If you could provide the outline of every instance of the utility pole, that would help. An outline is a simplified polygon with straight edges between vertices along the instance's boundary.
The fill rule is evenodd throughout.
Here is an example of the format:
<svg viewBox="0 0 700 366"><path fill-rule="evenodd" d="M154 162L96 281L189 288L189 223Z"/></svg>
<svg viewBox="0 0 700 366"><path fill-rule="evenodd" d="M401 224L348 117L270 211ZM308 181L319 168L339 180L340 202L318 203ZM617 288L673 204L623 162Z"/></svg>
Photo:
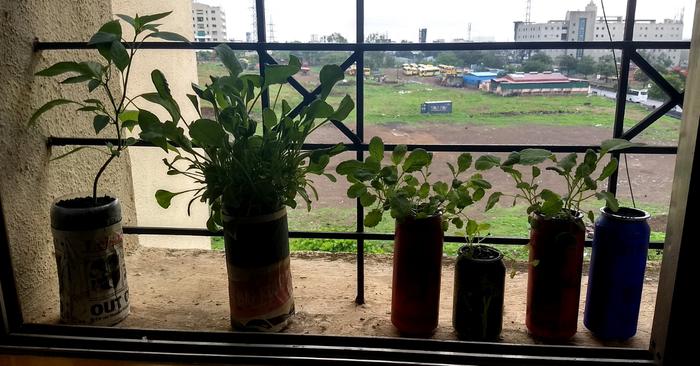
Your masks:
<svg viewBox="0 0 700 366"><path fill-rule="evenodd" d="M271 14L269 17L270 18L269 25L268 33L269 41L271 42L275 42L274 24L272 18Z"/></svg>
<svg viewBox="0 0 700 366"><path fill-rule="evenodd" d="M249 8L252 20L251 27L252 25L251 37L251 41L253 42L257 42L257 18L255 0L251 0L251 5Z"/></svg>
<svg viewBox="0 0 700 366"><path fill-rule="evenodd" d="M531 0L526 0L526 10L525 21L526 23L530 23L531 21Z"/></svg>
<svg viewBox="0 0 700 366"><path fill-rule="evenodd" d="M471 41L471 36L472 24L470 21L468 24L468 35L467 40L470 41Z"/></svg>

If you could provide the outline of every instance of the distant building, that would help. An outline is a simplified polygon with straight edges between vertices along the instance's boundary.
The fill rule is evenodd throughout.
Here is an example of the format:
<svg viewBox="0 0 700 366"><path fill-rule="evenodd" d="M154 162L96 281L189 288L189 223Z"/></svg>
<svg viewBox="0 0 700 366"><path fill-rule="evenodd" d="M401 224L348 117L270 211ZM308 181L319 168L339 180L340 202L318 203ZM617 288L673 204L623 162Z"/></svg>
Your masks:
<svg viewBox="0 0 700 366"><path fill-rule="evenodd" d="M545 23L530 23L519 21L514 23L514 42L535 42L588 41L597 41L604 42L610 40L604 18L597 15L597 7L592 0L586 7L584 11L567 11L565 20L551 20ZM634 23L634 41L673 41L682 40L683 20L666 19L659 24L654 20L637 19ZM554 58L566 54L580 58L586 54L596 59L604 55L610 55L610 50L605 49L597 50L540 50ZM625 20L620 16L608 17L608 23L613 40L618 41L623 39ZM670 57L674 65L681 63L681 50L657 49L648 51L653 56L660 55L664 53Z"/></svg>
<svg viewBox="0 0 700 366"><path fill-rule="evenodd" d="M419 31L419 43L426 43L427 41L427 28L420 28Z"/></svg>
<svg viewBox="0 0 700 366"><path fill-rule="evenodd" d="M464 84L467 88L475 89L479 89L481 84L490 82L492 79L497 78L498 74L497 72L486 71L488 72L471 72L467 73L463 76Z"/></svg>
<svg viewBox="0 0 700 366"><path fill-rule="evenodd" d="M504 77L490 80L489 91L496 94L504 96L529 95L552 95L587 94L589 89L588 81L569 78L559 73L544 72L546 73L521 73L509 74Z"/></svg>
<svg viewBox="0 0 700 366"><path fill-rule="evenodd" d="M226 23L225 12L218 6L211 6L193 1L192 6L192 18L194 38L196 42L225 42L228 40L226 28Z"/></svg>

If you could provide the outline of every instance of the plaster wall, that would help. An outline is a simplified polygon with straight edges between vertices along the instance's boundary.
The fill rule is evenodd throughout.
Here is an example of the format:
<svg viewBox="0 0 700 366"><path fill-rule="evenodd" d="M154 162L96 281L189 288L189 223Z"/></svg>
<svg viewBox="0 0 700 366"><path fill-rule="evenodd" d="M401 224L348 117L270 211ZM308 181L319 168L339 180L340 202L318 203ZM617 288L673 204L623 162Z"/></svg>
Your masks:
<svg viewBox="0 0 700 366"><path fill-rule="evenodd" d="M56 1L28 0L24 1L0 0L0 102L0 190L18 292L25 322L40 318L42 311L54 312L58 316L58 284L49 216L49 210L54 199L67 194L91 191L93 177L107 156L93 150L85 149L61 160L49 162L50 157L66 152L69 148L61 147L47 148L47 136L76 137L93 137L94 133L90 116L85 113L76 113L73 108L65 106L59 107L44 115L38 128L28 129L27 123L33 111L49 100L61 97L71 99L104 98L97 90L88 97L86 86L82 84L60 85L57 78L34 77L35 72L56 62L65 60L84 61L101 59L95 50L33 52L34 37L44 41L85 41L105 22L111 18L111 5L109 0L64 0ZM112 163L101 179L99 188L111 191L121 200L124 226L136 224L136 214L128 153ZM138 246L137 237L127 237L125 243L128 251ZM100 136L113 137L113 131L105 129Z"/></svg>
<svg viewBox="0 0 700 366"><path fill-rule="evenodd" d="M161 160L167 156L160 148L133 148L130 154L138 225L144 226L189 227L204 227L208 216L208 208L202 203L196 202L192 205L191 216L187 216L187 205L191 196L184 194L173 199L172 204L167 210L160 207L153 196L158 189L164 189L174 192L195 188L189 178L178 176L168 176L166 167ZM150 76L151 70L158 69L162 71L168 80L172 94L180 106L184 119L191 122L199 117L186 96L187 93L192 94L191 83L197 83L197 68L195 52L191 50L141 50L135 58L134 77L129 81L128 94L132 97L142 93L155 91ZM112 0L112 9L115 14L126 14L132 16L137 13L142 15L173 11L170 15L156 23L162 23L159 30L174 32L193 40L191 0ZM139 235L140 244L144 246L184 249L190 248L211 249L210 237L157 236L153 235ZM169 114L159 106L140 100L138 105L157 114L161 120L170 119ZM123 30L129 28L128 24L122 23Z"/></svg>

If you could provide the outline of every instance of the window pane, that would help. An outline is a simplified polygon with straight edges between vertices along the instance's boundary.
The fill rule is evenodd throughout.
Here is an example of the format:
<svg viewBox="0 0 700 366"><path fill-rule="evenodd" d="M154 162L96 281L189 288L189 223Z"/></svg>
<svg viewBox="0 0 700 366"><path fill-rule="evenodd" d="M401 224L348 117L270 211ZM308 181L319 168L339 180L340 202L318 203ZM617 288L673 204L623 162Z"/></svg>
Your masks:
<svg viewBox="0 0 700 366"><path fill-rule="evenodd" d="M281 0L265 0L266 12L266 26L267 38L269 42L300 42L351 43L355 42L355 1L337 0L299 0L295 1Z"/></svg>

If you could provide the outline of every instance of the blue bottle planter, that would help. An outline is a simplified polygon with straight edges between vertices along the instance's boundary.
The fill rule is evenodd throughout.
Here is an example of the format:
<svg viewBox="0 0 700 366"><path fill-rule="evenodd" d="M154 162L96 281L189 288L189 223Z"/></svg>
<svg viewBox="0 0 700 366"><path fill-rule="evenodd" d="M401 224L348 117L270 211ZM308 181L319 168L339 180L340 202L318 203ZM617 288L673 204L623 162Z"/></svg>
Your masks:
<svg viewBox="0 0 700 366"><path fill-rule="evenodd" d="M597 337L604 340L625 340L636 334L650 235L650 228L647 222L650 216L647 212L638 209L622 207L615 213L606 208L601 209L601 215L595 224L584 320L584 325Z"/></svg>

